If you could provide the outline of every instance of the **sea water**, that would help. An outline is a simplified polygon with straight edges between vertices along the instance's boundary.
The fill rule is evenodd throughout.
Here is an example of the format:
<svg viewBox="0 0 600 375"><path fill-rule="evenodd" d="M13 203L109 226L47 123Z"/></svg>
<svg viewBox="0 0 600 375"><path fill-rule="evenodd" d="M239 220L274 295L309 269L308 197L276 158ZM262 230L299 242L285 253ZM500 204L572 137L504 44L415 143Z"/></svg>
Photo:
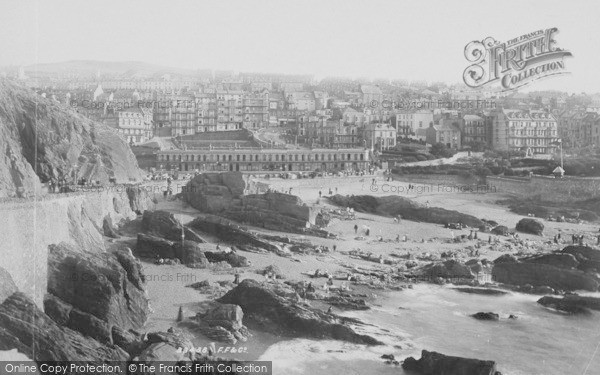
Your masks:
<svg viewBox="0 0 600 375"><path fill-rule="evenodd" d="M387 294L372 310L357 312L347 312L342 315L354 317L370 324L360 330L385 342L386 346L370 347L332 341L317 341L301 339L280 342L268 348L260 359L273 361L274 374L309 374L313 375L337 373L350 374L403 374L402 370L379 359L382 354L393 354L401 360L411 355L419 358L421 349L439 352L448 355L497 361L497 369L506 375L533 375L600 374L600 315L597 311L588 316L576 316L560 313L544 307L536 303L538 296L513 293L503 296L495 296L461 293L448 286L416 285L413 289ZM500 315L500 321L480 321L469 316L478 312L493 312ZM507 319L510 314L516 315L518 319Z"/></svg>

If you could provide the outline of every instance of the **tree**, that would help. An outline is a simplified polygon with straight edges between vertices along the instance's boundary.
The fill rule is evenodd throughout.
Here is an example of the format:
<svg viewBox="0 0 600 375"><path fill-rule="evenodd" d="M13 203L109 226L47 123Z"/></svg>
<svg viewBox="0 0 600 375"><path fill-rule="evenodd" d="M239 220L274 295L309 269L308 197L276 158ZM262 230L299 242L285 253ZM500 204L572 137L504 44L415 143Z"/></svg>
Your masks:
<svg viewBox="0 0 600 375"><path fill-rule="evenodd" d="M450 149L445 145L442 143L436 143L431 146L430 153L438 158L447 158L451 157L455 154L454 150Z"/></svg>

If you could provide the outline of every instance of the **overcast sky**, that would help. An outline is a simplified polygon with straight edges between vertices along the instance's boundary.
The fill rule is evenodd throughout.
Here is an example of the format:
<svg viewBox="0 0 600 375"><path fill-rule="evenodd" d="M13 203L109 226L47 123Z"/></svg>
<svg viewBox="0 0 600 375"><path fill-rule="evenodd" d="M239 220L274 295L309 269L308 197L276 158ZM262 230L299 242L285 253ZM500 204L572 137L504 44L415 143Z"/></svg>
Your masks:
<svg viewBox="0 0 600 375"><path fill-rule="evenodd" d="M468 64L463 55L466 43L491 36L502 42L539 29L558 27L557 45L572 52L574 57L566 60L567 69L573 74L534 83L531 89L557 89L574 92L600 92L599 62L600 15L598 0L570 1L562 0L528 1L434 0L405 1L303 0L184 1L149 0L139 1L62 1L0 0L0 66L55 62L70 60L140 61L176 67L226 69L241 71L314 74L318 77L330 75L399 78L455 83L462 82L462 73Z"/></svg>

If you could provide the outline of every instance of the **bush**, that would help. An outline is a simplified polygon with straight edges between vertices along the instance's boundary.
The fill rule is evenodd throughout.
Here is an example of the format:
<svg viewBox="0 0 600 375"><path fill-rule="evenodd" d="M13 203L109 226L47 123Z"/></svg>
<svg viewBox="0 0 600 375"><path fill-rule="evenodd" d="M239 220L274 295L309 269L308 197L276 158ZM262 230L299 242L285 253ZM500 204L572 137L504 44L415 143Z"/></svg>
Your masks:
<svg viewBox="0 0 600 375"><path fill-rule="evenodd" d="M453 156L456 152L455 150L451 149L450 149L445 145L441 143L437 143L432 145L430 152L433 155L439 158L448 158Z"/></svg>

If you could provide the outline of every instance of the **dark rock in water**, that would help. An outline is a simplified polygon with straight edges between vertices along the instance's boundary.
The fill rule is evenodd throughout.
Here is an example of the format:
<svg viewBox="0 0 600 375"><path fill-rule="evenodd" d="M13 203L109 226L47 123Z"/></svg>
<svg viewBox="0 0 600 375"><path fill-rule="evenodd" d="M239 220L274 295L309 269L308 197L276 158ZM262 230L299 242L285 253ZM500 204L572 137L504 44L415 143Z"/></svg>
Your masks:
<svg viewBox="0 0 600 375"><path fill-rule="evenodd" d="M551 253L524 259L521 259L521 261L529 263L533 263L546 264L562 268L578 268L579 264L574 255L570 254L556 253Z"/></svg>
<svg viewBox="0 0 600 375"><path fill-rule="evenodd" d="M232 252L212 252L206 251L204 254L209 262L214 263L222 262L226 262L233 267L247 267L250 265L248 261L245 257Z"/></svg>
<svg viewBox="0 0 600 375"><path fill-rule="evenodd" d="M562 298L547 296L540 298L537 302L544 306L554 308L558 310L574 314L589 313L589 310L595 310L600 311L600 298L592 297L587 297L575 295L567 295Z"/></svg>
<svg viewBox="0 0 600 375"><path fill-rule="evenodd" d="M367 195L350 196L334 195L328 199L336 205L343 207L350 207L359 212L363 212L393 217L401 215L403 219L439 224L456 223L461 223L473 228L477 228L485 224L483 221L476 217L456 211L443 209L438 207L427 207L408 198L393 195L378 197Z"/></svg>
<svg viewBox="0 0 600 375"><path fill-rule="evenodd" d="M516 226L516 230L524 233L528 233L538 235L543 235L544 225L539 221L534 219L528 218L523 218L518 222Z"/></svg>
<svg viewBox="0 0 600 375"><path fill-rule="evenodd" d="M83 313L89 314L111 326L116 325L124 329L139 328L145 323L148 315L148 300L144 289L145 281L141 266L137 260L130 255L120 252L99 254L81 251L68 244L62 243L58 245L50 245L48 256L48 292L62 301ZM78 315L75 325L79 327L79 322L84 318ZM69 322L73 318L74 311L69 313Z"/></svg>
<svg viewBox="0 0 600 375"><path fill-rule="evenodd" d="M185 241L186 240L203 243L207 242L197 233L191 229L185 226L170 212L158 210L158 211L145 210L143 214L142 221L142 230L150 234L172 241L182 241L182 230L183 232Z"/></svg>
<svg viewBox="0 0 600 375"><path fill-rule="evenodd" d="M30 358L37 361L79 361L90 362L125 361L129 359L129 354L119 347L109 344L103 344L90 337L85 337L77 331L61 327L47 315L40 310L27 296L20 292L15 292L0 305L0 350L7 350L16 349Z"/></svg>
<svg viewBox="0 0 600 375"><path fill-rule="evenodd" d="M222 240L233 244L242 249L256 248L266 250L272 252L279 252L280 248L275 244L269 241L261 239L257 236L253 234L246 228L241 226L230 220L213 215L204 215L198 217L188 224L190 228L213 235Z"/></svg>
<svg viewBox="0 0 600 375"><path fill-rule="evenodd" d="M511 319L518 319L518 317L516 315L510 314L508 318Z"/></svg>
<svg viewBox="0 0 600 375"><path fill-rule="evenodd" d="M369 345L381 345L381 342L369 336L359 334L347 325L348 321L359 324L356 320L340 317L325 313L319 310L303 306L296 303L299 297L292 288L282 284L275 285L271 284L261 284L254 280L246 279L218 300L221 303L238 305L242 308L246 318L268 330L275 333L311 338L327 338Z"/></svg>
<svg viewBox="0 0 600 375"><path fill-rule="evenodd" d="M508 292L496 289L486 288L461 287L457 287L453 288L453 289L460 292L472 294L491 295L504 295L508 294Z"/></svg>
<svg viewBox="0 0 600 375"><path fill-rule="evenodd" d="M440 353L423 350L419 361L412 357L405 359L402 365L403 370L412 371L418 374L423 375L501 375L496 370L496 365L494 361L490 361L451 356L447 356Z"/></svg>
<svg viewBox="0 0 600 375"><path fill-rule="evenodd" d="M552 288L548 286L533 286L529 284L524 284L526 285L519 286L516 290L523 293L534 294L542 295L547 294L554 294L555 290Z"/></svg>
<svg viewBox="0 0 600 375"><path fill-rule="evenodd" d="M107 215L103 220L103 232L105 236L112 238L118 238L119 236L113 224L111 217Z"/></svg>
<svg viewBox="0 0 600 375"><path fill-rule="evenodd" d="M464 278L471 279L475 277L470 267L454 259L451 259L444 262L431 264L424 267L423 271L426 276L433 278L439 277L440 278Z"/></svg>
<svg viewBox="0 0 600 375"><path fill-rule="evenodd" d="M385 354L380 357L380 358L393 361L394 359L395 361L395 356L392 354Z"/></svg>
<svg viewBox="0 0 600 375"><path fill-rule="evenodd" d="M581 270L561 268L546 264L529 263L519 262L507 262L503 263L496 263L492 271L492 276L495 281L502 283L514 285L522 285L529 284L533 286L548 286L555 289L566 290L577 290L598 291L600 284L600 280L596 275L579 271Z"/></svg>
<svg viewBox="0 0 600 375"><path fill-rule="evenodd" d="M493 234L498 235L507 236L510 232L509 228L505 226L500 225L495 227L491 230L492 235Z"/></svg>
<svg viewBox="0 0 600 375"><path fill-rule="evenodd" d="M495 313L491 312L479 312L472 315L471 316L476 319L479 320L491 320L495 321L499 320L499 315Z"/></svg>

